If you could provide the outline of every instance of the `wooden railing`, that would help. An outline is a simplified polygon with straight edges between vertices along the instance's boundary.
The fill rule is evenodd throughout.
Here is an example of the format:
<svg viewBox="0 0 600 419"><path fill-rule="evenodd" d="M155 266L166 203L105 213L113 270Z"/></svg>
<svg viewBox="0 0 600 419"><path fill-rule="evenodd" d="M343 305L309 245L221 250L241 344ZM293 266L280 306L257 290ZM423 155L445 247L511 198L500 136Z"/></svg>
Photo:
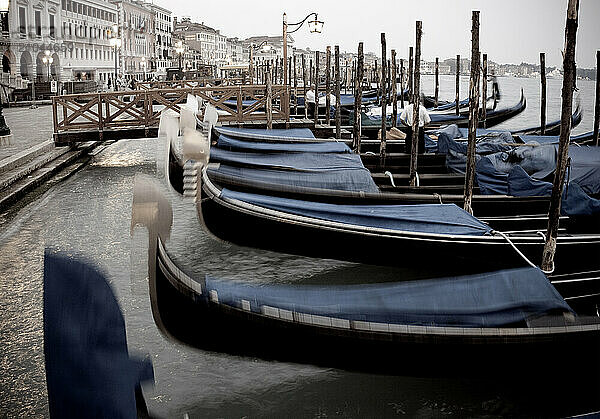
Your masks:
<svg viewBox="0 0 600 419"><path fill-rule="evenodd" d="M217 78L211 77L209 78L182 80L147 81L135 81L135 85L136 89L145 89L143 90L160 89L187 88L205 87L208 83L211 86L226 86L243 84L243 78Z"/></svg>
<svg viewBox="0 0 600 419"><path fill-rule="evenodd" d="M219 120L240 122L249 121L268 121L266 85L238 85L236 86L190 87L167 89L135 90L119 92L94 93L58 96L52 97L54 132L54 139L57 144L76 141L86 141L92 138L103 139L103 132L132 129L147 129L158 127L161 112L166 109L171 109L178 113L188 94L195 95L220 110ZM272 106L271 119L289 121L289 88L281 85L273 85L271 98Z"/></svg>

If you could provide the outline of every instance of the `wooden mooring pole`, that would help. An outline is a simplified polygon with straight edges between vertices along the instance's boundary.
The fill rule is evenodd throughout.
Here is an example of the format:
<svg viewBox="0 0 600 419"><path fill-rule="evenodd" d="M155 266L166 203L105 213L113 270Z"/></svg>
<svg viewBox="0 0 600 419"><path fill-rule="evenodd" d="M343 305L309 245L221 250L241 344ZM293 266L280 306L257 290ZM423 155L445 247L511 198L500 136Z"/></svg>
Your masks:
<svg viewBox="0 0 600 419"><path fill-rule="evenodd" d="M330 123L330 114L331 102L330 98L331 92L331 75L330 71L331 63L331 47L327 45L326 50L326 123L329 127Z"/></svg>
<svg viewBox="0 0 600 419"><path fill-rule="evenodd" d="M541 52L540 55L540 64L541 86L541 100L540 117L541 135L545 135L546 123L546 86L547 86L546 82L545 59L545 53Z"/></svg>
<svg viewBox="0 0 600 419"><path fill-rule="evenodd" d="M294 94L294 99L295 97L294 104L294 114L297 115L298 94L297 83L297 71L296 60L296 56L294 53L293 60L293 74Z"/></svg>
<svg viewBox="0 0 600 419"><path fill-rule="evenodd" d="M319 55L320 57L319 51L316 51L315 56L315 64L314 87L315 99L314 122L314 127L316 127L318 123L319 107Z"/></svg>
<svg viewBox="0 0 600 419"><path fill-rule="evenodd" d="M267 129L272 129L272 93L271 74L267 70L266 77L266 109L267 125Z"/></svg>
<svg viewBox="0 0 600 419"><path fill-rule="evenodd" d="M361 121L362 99L362 83L364 67L363 42L359 42L358 49L357 67L356 76L356 88L354 108L354 119L353 134L354 148L358 154L360 154L361 144Z"/></svg>
<svg viewBox="0 0 600 419"><path fill-rule="evenodd" d="M392 81L391 86L392 94L391 92L392 102L392 127L396 127L397 119L397 89L396 76L397 78L396 69L396 53L395 49L391 49L391 77Z"/></svg>
<svg viewBox="0 0 600 419"><path fill-rule="evenodd" d="M488 63L487 54L482 54L483 58L482 87L482 114L483 128L487 128L486 120L487 116L487 81Z"/></svg>
<svg viewBox="0 0 600 419"><path fill-rule="evenodd" d="M377 103L379 103L380 95L379 77L378 64L377 59L375 59L374 74L376 83L376 87Z"/></svg>
<svg viewBox="0 0 600 419"><path fill-rule="evenodd" d="M413 86L413 70L414 66L413 55L413 46L409 47L409 62L408 75L409 103L411 103L413 99L413 95L414 91Z"/></svg>
<svg viewBox="0 0 600 419"><path fill-rule="evenodd" d="M567 163L570 136L573 92L575 86L574 82L576 75L575 55L579 0L568 0L565 34L565 49L563 57L563 77L561 123L557 163L550 202L546 240L543 252L541 270L548 272L553 271L561 203Z"/></svg>
<svg viewBox="0 0 600 419"><path fill-rule="evenodd" d="M469 85L469 112L467 157L464 192L464 210L472 214L472 197L475 174L475 159L476 131L478 123L479 92L478 88L480 71L479 32L479 11L472 11L472 40L471 63L471 73Z"/></svg>
<svg viewBox="0 0 600 419"><path fill-rule="evenodd" d="M459 99L460 89L459 87L460 83L460 55L456 55L456 81L455 85L456 93L455 91L456 111L456 115L459 115L459 103L460 97Z"/></svg>
<svg viewBox="0 0 600 419"><path fill-rule="evenodd" d="M600 49L596 53L596 83L595 106L594 129L594 133L593 142L596 146L600 145L599 142L600 118Z"/></svg>
<svg viewBox="0 0 600 419"><path fill-rule="evenodd" d="M420 93L420 64L421 50L422 22L417 20L416 25L416 38L414 64L414 82L413 105L412 138L409 183L412 187L417 186L417 160L418 156L419 128Z"/></svg>
<svg viewBox="0 0 600 419"><path fill-rule="evenodd" d="M341 139L341 113L340 82L340 61L339 46L335 45L334 49L335 59L335 85L336 107L335 111L336 129L336 139Z"/></svg>
<svg viewBox="0 0 600 419"><path fill-rule="evenodd" d="M404 68L403 59L400 59L400 79L401 99L401 106L403 110L404 108Z"/></svg>
<svg viewBox="0 0 600 419"><path fill-rule="evenodd" d="M380 164L382 168L385 167L386 149L386 109L387 95L385 83L386 69L386 44L385 33L381 33L382 62L381 63L381 86L382 92L381 107L382 111L381 124L381 133L380 156Z"/></svg>
<svg viewBox="0 0 600 419"><path fill-rule="evenodd" d="M303 53L302 55L302 63L303 85L304 107L305 120L306 119L308 119L308 104L306 99L307 89L307 79L305 55Z"/></svg>
<svg viewBox="0 0 600 419"><path fill-rule="evenodd" d="M436 57L435 64L435 88L434 99L435 107L439 106L438 105L439 96L439 57Z"/></svg>

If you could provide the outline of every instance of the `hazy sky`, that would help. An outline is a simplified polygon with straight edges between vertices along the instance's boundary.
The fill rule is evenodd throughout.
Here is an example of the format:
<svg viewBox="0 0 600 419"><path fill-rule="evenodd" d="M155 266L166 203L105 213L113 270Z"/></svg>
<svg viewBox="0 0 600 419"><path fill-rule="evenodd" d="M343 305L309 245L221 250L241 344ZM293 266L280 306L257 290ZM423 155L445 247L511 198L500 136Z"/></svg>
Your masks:
<svg viewBox="0 0 600 419"><path fill-rule="evenodd" d="M227 36L244 38L255 35L278 35L282 33L282 13L287 12L289 23L300 21L310 12L316 12L325 23L322 34L310 34L306 25L295 34L296 46L324 50L326 45L339 45L341 50L356 51L359 40L364 42L365 50L381 54L380 33L385 31L388 49L396 49L399 58L407 56L409 46L415 43L415 20L423 20L422 58L428 60L453 57L457 54L470 58L470 46L471 10L480 10L480 48L491 60L502 63L539 62L539 52L546 52L547 66L562 66L561 51L563 47L567 0L401 0L367 1L350 0L342 1L323 0L287 1L247 0L208 1L188 0L153 0L158 4L172 10L176 17L186 16L220 30ZM580 12L577 45L577 66L583 68L595 68L595 51L600 49L600 0L580 0Z"/></svg>

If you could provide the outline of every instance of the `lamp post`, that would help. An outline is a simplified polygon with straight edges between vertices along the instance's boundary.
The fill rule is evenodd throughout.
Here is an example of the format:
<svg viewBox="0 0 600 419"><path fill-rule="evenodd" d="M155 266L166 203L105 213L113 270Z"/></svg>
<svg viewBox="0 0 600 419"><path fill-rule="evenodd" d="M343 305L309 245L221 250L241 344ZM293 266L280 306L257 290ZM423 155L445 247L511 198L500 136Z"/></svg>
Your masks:
<svg viewBox="0 0 600 419"><path fill-rule="evenodd" d="M8 22L9 4L9 0L0 0L0 16L1 32L8 32ZM10 128L6 124L4 116L2 112L3 107L2 103L2 99L0 95L0 136L7 136L11 134Z"/></svg>
<svg viewBox="0 0 600 419"><path fill-rule="evenodd" d="M180 40L176 42L176 47L175 49L179 59L179 77L181 80L182 66L182 56L184 49L183 44L184 43Z"/></svg>
<svg viewBox="0 0 600 419"><path fill-rule="evenodd" d="M146 70L147 62L145 57L142 57L141 60L141 64L143 71L143 81L146 81Z"/></svg>
<svg viewBox="0 0 600 419"><path fill-rule="evenodd" d="M112 35L110 39L110 45L114 47L114 56L115 60L114 75L114 90L117 91L117 86L118 68L117 70L118 62L118 50L121 46L121 40L118 36L118 26L114 24Z"/></svg>
<svg viewBox="0 0 600 419"><path fill-rule="evenodd" d="M287 62L287 36L299 30L309 17L314 16L313 20L308 21L309 29L311 33L321 33L324 23L323 21L319 21L317 13L313 12L305 17L302 21L296 23L290 24L287 23L287 16L285 12L283 15L283 44L284 78L284 85L287 85L288 81L287 70L288 63ZM288 26L294 27L292 30L288 31Z"/></svg>
<svg viewBox="0 0 600 419"><path fill-rule="evenodd" d="M52 63L53 63L53 58L50 54L52 53L48 50L46 50L45 53L44 57L42 59L43 63L47 66L47 70L48 80L49 82L51 79L51 72L50 68Z"/></svg>

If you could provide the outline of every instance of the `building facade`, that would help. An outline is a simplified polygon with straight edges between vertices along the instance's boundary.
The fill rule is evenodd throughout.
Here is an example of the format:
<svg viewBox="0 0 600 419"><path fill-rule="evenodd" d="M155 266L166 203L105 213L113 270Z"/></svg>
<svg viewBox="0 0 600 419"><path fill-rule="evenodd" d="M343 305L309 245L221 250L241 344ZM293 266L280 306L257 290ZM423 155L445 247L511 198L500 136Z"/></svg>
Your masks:
<svg viewBox="0 0 600 419"><path fill-rule="evenodd" d="M144 3L133 0L114 0L112 1L116 6L118 11L119 37L121 39L120 58L120 72L126 80L136 79L141 80L147 78L152 74L151 61L152 56L155 52L155 37L153 31L154 16L150 7Z"/></svg>
<svg viewBox="0 0 600 419"><path fill-rule="evenodd" d="M61 0L61 28L62 38L69 47L64 52L64 56L60 63L62 70L62 80L93 80L106 83L114 72L114 49L110 44L110 35L113 26L117 24L117 9L115 5L103 0Z"/></svg>
<svg viewBox="0 0 600 419"><path fill-rule="evenodd" d="M151 4L150 7L153 13L154 19L154 33L155 39L153 56L151 58L151 69L159 79L165 79L167 72L167 68L174 66L173 57L174 57L172 37L173 29L173 21L172 12L155 4Z"/></svg>
<svg viewBox="0 0 600 419"><path fill-rule="evenodd" d="M9 13L2 23L3 28L0 37L0 46L3 52L2 61L2 71L13 76L19 76L23 79L31 81L35 79L40 81L48 79L48 66L42 62L46 52L53 58L53 63L49 68L51 76L60 77L61 60L64 56L64 51L71 47L63 43L61 35L61 7L60 0L48 0L37 2L30 0L9 2Z"/></svg>

